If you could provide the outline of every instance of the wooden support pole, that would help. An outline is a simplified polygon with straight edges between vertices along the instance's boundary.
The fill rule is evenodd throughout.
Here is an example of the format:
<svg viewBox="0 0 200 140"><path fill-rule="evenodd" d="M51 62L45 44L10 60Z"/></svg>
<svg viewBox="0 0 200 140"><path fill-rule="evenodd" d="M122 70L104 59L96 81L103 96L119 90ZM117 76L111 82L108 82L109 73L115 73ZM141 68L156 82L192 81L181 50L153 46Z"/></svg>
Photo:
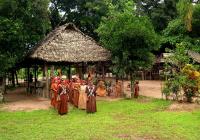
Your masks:
<svg viewBox="0 0 200 140"><path fill-rule="evenodd" d="M104 81L105 79L105 69L103 61L102 63L102 77Z"/></svg>
<svg viewBox="0 0 200 140"><path fill-rule="evenodd" d="M30 67L28 65L27 72L27 92L30 93Z"/></svg>
<svg viewBox="0 0 200 140"><path fill-rule="evenodd" d="M79 78L84 79L84 62L82 62L81 75L81 77Z"/></svg>
<svg viewBox="0 0 200 140"><path fill-rule="evenodd" d="M142 71L142 80L144 80L144 71Z"/></svg>
<svg viewBox="0 0 200 140"><path fill-rule="evenodd" d="M150 70L150 80L152 80L152 72Z"/></svg>
<svg viewBox="0 0 200 140"><path fill-rule="evenodd" d="M34 92L36 95L36 90L37 78L37 65L35 63L34 68L34 80L35 78L34 83Z"/></svg>
<svg viewBox="0 0 200 140"><path fill-rule="evenodd" d="M54 75L54 65L52 65L51 67L50 76L51 80Z"/></svg>
<svg viewBox="0 0 200 140"><path fill-rule="evenodd" d="M43 74L42 77L43 75L42 79L44 82L45 78L44 80L45 74L45 66L43 64L42 70Z"/></svg>
<svg viewBox="0 0 200 140"><path fill-rule="evenodd" d="M68 68L68 79L71 80L71 65L69 63Z"/></svg>
<svg viewBox="0 0 200 140"><path fill-rule="evenodd" d="M49 79L48 70L48 66L49 65L45 64L45 69L46 83L46 89L44 97L48 98L49 96Z"/></svg>

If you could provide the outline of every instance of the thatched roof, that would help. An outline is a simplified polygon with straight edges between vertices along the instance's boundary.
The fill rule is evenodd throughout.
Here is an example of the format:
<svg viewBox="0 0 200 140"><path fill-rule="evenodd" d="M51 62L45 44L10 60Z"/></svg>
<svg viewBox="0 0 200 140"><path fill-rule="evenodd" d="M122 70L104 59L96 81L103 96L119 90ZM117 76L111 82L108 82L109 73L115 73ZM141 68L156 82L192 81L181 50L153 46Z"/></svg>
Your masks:
<svg viewBox="0 0 200 140"><path fill-rule="evenodd" d="M199 63L200 63L200 54L196 52L192 51L188 51L188 55L195 61Z"/></svg>
<svg viewBox="0 0 200 140"><path fill-rule="evenodd" d="M59 27L54 30L43 39L31 53L30 57L34 59L41 60L48 62L71 62L75 63L82 62L88 62L105 61L109 60L110 56L110 55L109 51L99 45L90 37L84 34L78 29L76 28L74 24L70 23L69 23Z"/></svg>

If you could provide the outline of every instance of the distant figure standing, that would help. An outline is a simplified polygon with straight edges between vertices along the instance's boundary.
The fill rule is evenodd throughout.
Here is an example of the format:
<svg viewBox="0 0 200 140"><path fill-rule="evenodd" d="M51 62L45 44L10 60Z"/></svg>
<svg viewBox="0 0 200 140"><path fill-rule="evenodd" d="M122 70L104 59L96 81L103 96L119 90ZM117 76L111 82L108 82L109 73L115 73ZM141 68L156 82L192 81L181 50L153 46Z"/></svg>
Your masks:
<svg viewBox="0 0 200 140"><path fill-rule="evenodd" d="M111 80L107 82L106 87L107 91L107 95L110 96L112 92L112 81Z"/></svg>
<svg viewBox="0 0 200 140"><path fill-rule="evenodd" d="M115 97L120 97L122 92L122 87L121 82L117 80L116 82L115 89Z"/></svg>
<svg viewBox="0 0 200 140"><path fill-rule="evenodd" d="M139 81L135 81L134 88L134 98L138 98L139 94Z"/></svg>
<svg viewBox="0 0 200 140"><path fill-rule="evenodd" d="M100 80L97 85L97 91L96 89L97 96L104 97L102 96L106 96L107 93L105 84L103 80Z"/></svg>
<svg viewBox="0 0 200 140"><path fill-rule="evenodd" d="M97 111L96 106L96 88L94 84L93 85L92 81L88 81L88 86L86 87L87 99L87 103L86 107L87 113L93 113Z"/></svg>

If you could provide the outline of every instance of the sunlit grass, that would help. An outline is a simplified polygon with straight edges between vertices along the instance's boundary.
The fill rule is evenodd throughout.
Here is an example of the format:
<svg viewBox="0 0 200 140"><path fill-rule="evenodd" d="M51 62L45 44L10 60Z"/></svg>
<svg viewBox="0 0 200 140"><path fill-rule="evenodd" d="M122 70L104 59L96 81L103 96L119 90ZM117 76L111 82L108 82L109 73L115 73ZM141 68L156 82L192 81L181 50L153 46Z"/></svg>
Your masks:
<svg viewBox="0 0 200 140"><path fill-rule="evenodd" d="M154 99L143 100L144 96L142 99L136 100L124 100L108 102L109 101L98 101L98 112L94 114L88 114L83 110L79 110L75 108L71 107L69 113L64 116L59 116L56 111L52 109L48 110L41 110L29 112L0 112L0 140L42 140L46 139L51 140L87 140L91 139L92 140L129 139L138 139L140 138L170 140L178 139L185 140L198 140L200 132L200 111L190 112L168 112L164 110L171 104L171 102L162 100Z"/></svg>

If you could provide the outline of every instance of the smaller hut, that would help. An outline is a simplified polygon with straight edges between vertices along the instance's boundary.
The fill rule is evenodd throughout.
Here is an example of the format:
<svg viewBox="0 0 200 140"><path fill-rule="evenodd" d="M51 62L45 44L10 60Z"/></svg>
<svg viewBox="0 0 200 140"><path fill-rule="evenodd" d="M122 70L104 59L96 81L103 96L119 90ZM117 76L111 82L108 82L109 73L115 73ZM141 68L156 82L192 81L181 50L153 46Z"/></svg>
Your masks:
<svg viewBox="0 0 200 140"><path fill-rule="evenodd" d="M200 53L199 53L189 50L188 53L189 57L190 57L195 61L198 63L200 63Z"/></svg>

